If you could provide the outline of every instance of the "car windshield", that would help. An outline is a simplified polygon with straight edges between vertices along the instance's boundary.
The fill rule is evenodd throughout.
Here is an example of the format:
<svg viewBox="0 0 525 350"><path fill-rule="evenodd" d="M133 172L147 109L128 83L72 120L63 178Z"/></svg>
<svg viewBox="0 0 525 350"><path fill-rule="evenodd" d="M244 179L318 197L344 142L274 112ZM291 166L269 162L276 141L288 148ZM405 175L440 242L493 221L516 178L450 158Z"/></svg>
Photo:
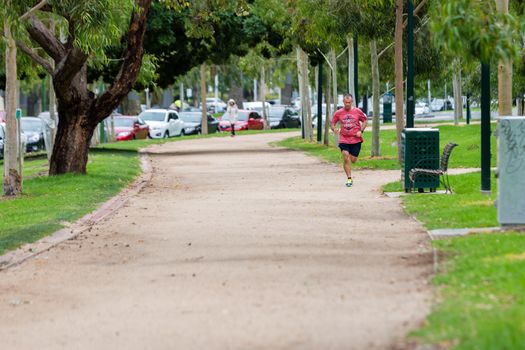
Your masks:
<svg viewBox="0 0 525 350"><path fill-rule="evenodd" d="M26 119L22 118L21 121L21 127L22 131L37 132L43 131L42 130L42 123L40 120Z"/></svg>
<svg viewBox="0 0 525 350"><path fill-rule="evenodd" d="M163 112L156 112L150 111L146 111L142 113L141 113L140 117L145 121L164 121L165 119L165 113Z"/></svg>
<svg viewBox="0 0 525 350"><path fill-rule="evenodd" d="M179 115L181 119L185 122L201 123L202 117L201 113L197 112L198 113L180 113Z"/></svg>
<svg viewBox="0 0 525 350"><path fill-rule="evenodd" d="M236 119L239 121L247 121L249 116L250 112L244 111L239 111ZM224 120L229 120L229 116L228 113L225 113L222 118Z"/></svg>
<svg viewBox="0 0 525 350"><path fill-rule="evenodd" d="M114 118L114 123L115 127L133 127L134 123L137 120L133 118Z"/></svg>
<svg viewBox="0 0 525 350"><path fill-rule="evenodd" d="M3 139L4 137L4 133L3 126L0 126L0 139Z"/></svg>

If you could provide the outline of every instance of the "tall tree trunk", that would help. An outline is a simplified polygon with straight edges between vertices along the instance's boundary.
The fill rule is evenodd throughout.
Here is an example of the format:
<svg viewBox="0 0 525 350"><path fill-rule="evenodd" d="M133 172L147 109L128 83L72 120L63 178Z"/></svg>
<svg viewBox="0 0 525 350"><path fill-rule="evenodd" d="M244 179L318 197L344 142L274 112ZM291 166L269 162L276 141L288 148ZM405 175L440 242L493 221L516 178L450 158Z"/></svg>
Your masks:
<svg viewBox="0 0 525 350"><path fill-rule="evenodd" d="M354 73L354 62L355 58L354 56L353 41L353 37L350 35L348 35L347 38L348 61L348 92L353 95L354 101L356 96L355 91L355 87L354 82L355 78ZM358 101L356 101L356 107Z"/></svg>
<svg viewBox="0 0 525 350"><path fill-rule="evenodd" d="M75 112L70 112L70 108L64 107L61 108L59 101L59 114L60 116L55 143L50 163L50 175L54 175L66 173L71 173L85 174L87 165L89 147L92 136L97 125L90 122L88 117L85 113L82 115Z"/></svg>
<svg viewBox="0 0 525 350"><path fill-rule="evenodd" d="M5 105L7 114L6 119L6 137L4 149L4 170L3 193L7 196L13 196L22 193L22 175L17 161L19 150L18 134L16 117L17 85L17 61L16 63L17 49L7 19L4 19L4 34L7 40L6 47L6 94Z"/></svg>
<svg viewBox="0 0 525 350"><path fill-rule="evenodd" d="M281 104L285 105L289 105L291 104L292 92L292 74L290 73L286 73L285 78L285 85L283 89L281 91Z"/></svg>
<svg viewBox="0 0 525 350"><path fill-rule="evenodd" d="M329 122L332 112L331 108L332 100L332 80L333 72L331 69L327 69L325 96L326 105L324 130L323 141L324 145L327 146L329 145L329 130L330 126ZM330 55L331 57L331 52Z"/></svg>
<svg viewBox="0 0 525 350"><path fill-rule="evenodd" d="M302 65L302 79L303 89L305 93L305 106L308 124L309 136L309 140L313 142L312 118L311 103L310 96L309 73L309 62L308 55L301 49L302 61L301 59Z"/></svg>
<svg viewBox="0 0 525 350"><path fill-rule="evenodd" d="M239 107L240 108L243 104L244 100L243 93L243 76L242 71L239 71L239 76L236 80L235 76L232 80L232 85L230 89L230 98L234 99Z"/></svg>
<svg viewBox="0 0 525 350"><path fill-rule="evenodd" d="M300 102L301 120L303 131L303 137L308 140L307 128L306 130L307 124L306 110L304 104L304 96L302 80L302 62L301 64L302 57L300 51L301 50L299 46L296 47L296 56L298 84L300 98Z"/></svg>
<svg viewBox="0 0 525 350"><path fill-rule="evenodd" d="M499 116L512 116L512 75L513 69L512 60L506 59L501 59L498 64L498 108ZM496 0L497 11L501 13L509 13L509 0Z"/></svg>
<svg viewBox="0 0 525 350"><path fill-rule="evenodd" d="M261 66L260 90L262 105L262 115L264 122L264 129L266 130L270 129L270 124L268 118L268 112L266 106L266 72L264 64L264 62Z"/></svg>
<svg viewBox="0 0 525 350"><path fill-rule="evenodd" d="M308 81L308 58L305 52L299 47L297 47L297 55L299 78L301 101L301 109L303 114L304 122L305 138L309 141L313 141L311 110L309 94Z"/></svg>
<svg viewBox="0 0 525 350"><path fill-rule="evenodd" d="M380 99L380 86L378 60L377 47L376 40L374 39L370 41L371 60L372 74L372 82L373 104L373 114L372 137L372 156L380 156Z"/></svg>
<svg viewBox="0 0 525 350"><path fill-rule="evenodd" d="M462 86L461 69L459 63L453 76L453 83L454 105L454 125L458 125L461 118L462 120L463 110Z"/></svg>
<svg viewBox="0 0 525 350"><path fill-rule="evenodd" d="M333 113L337 110L338 94L337 72L337 59L335 50L332 49L330 52L330 63L332 67L332 95L333 97L332 99L334 107ZM327 121L331 121L327 117Z"/></svg>
<svg viewBox="0 0 525 350"><path fill-rule="evenodd" d="M398 160L401 161L401 134L405 124L404 111L404 102L403 69L403 10L404 0L396 0L396 14L395 37L395 91L396 113L396 131L398 151Z"/></svg>
<svg viewBox="0 0 525 350"><path fill-rule="evenodd" d="M206 75L207 73L206 64L202 63L200 67L201 94L202 117L201 122L201 131L203 135L204 135L208 134L207 113L206 99L207 89Z"/></svg>
<svg viewBox="0 0 525 350"><path fill-rule="evenodd" d="M41 112L40 103L41 100L38 92L38 88L34 86L27 96L27 115L30 116L36 116Z"/></svg>
<svg viewBox="0 0 525 350"><path fill-rule="evenodd" d="M121 100L122 112L125 115L136 115L141 112L140 103L140 98L135 92L131 91Z"/></svg>

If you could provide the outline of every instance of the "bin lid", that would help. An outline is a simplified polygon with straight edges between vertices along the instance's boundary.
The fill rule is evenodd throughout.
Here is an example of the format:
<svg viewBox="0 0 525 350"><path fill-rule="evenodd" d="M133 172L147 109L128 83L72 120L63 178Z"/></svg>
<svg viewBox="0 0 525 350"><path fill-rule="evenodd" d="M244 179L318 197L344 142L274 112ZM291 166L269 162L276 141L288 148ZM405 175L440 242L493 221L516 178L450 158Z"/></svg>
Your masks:
<svg viewBox="0 0 525 350"><path fill-rule="evenodd" d="M404 127L403 132L438 132L439 130L440 129L432 128L405 128Z"/></svg>

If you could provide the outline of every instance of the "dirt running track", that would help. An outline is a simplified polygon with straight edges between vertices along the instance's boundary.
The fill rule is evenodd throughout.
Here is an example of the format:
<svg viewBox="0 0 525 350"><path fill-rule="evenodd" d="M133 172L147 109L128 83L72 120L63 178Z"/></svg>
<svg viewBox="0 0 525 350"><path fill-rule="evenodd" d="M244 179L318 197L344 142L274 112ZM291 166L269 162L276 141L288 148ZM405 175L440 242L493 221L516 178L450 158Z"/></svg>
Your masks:
<svg viewBox="0 0 525 350"><path fill-rule="evenodd" d="M429 310L432 289L426 284L433 269L428 237L418 223L403 214L399 201L379 194L380 185L398 178L398 172L359 171L354 174L355 186L345 189L342 169L297 152L267 146L287 134L265 134L178 142L150 148L154 174L151 184L119 210L94 226L92 230L16 267L0 273L0 349L249 349L403 349L409 346L402 340L407 332L420 324Z"/></svg>

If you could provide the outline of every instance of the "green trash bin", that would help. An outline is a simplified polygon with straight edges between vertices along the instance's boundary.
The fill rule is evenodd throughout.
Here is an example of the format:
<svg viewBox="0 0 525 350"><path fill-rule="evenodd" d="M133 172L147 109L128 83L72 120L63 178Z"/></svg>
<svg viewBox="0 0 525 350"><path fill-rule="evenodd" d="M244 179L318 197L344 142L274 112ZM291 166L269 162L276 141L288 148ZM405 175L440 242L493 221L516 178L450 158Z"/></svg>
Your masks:
<svg viewBox="0 0 525 350"><path fill-rule="evenodd" d="M401 148L402 146L401 171L401 180L406 192L410 192L412 185L409 177L409 173L412 168L439 169L439 130L431 128L405 128L402 133ZM413 187L422 193L426 187L433 193L440 186L439 177L426 175L418 175L415 180Z"/></svg>
<svg viewBox="0 0 525 350"><path fill-rule="evenodd" d="M393 95L389 93L385 93L383 96L383 123L391 123L392 121L392 107Z"/></svg>

